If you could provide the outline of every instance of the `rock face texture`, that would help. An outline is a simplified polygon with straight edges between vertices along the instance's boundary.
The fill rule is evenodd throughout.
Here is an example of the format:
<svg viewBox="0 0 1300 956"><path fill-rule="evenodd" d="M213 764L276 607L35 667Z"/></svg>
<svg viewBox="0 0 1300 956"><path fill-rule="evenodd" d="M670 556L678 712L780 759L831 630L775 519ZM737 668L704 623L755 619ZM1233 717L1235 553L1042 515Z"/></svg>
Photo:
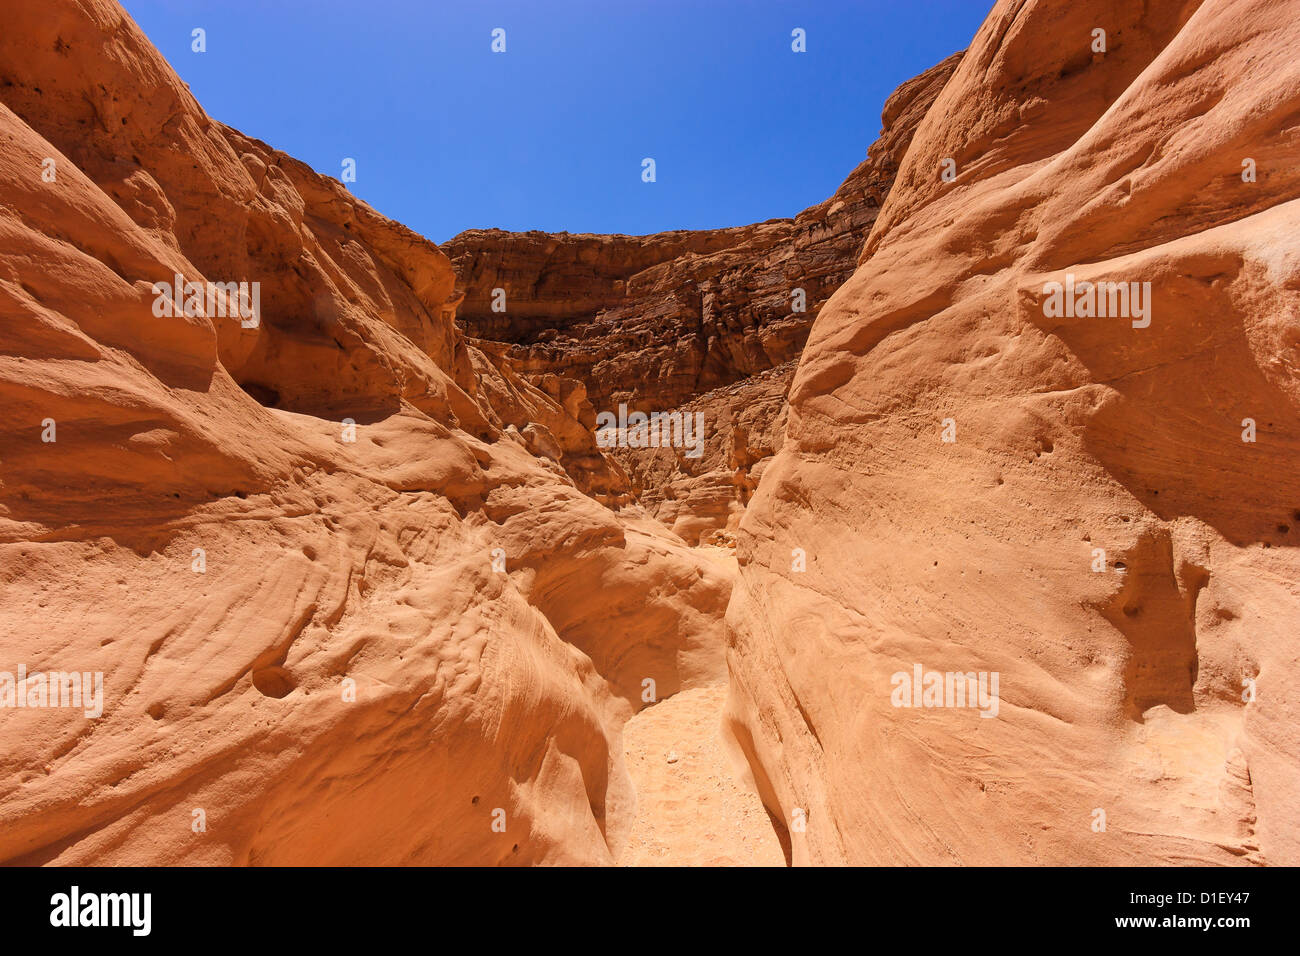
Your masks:
<svg viewBox="0 0 1300 956"><path fill-rule="evenodd" d="M1295 649L1300 604L1300 58L1300 5L1292 0L1161 0L1143 5L1000 0L918 129L854 274L820 312L791 389L785 443L765 471L739 528L740 576L729 608L732 729L746 750L768 808L790 826L793 862L920 864L1300 863L1300 672ZM986 707L956 696L966 682L912 695L915 670L1000 678ZM1085 306L1101 281L1127 285L1108 289L1106 316ZM1074 286L1075 308L1055 308L1051 282ZM1105 29L1105 51L1094 50L1094 29Z"/></svg>
<svg viewBox="0 0 1300 956"><path fill-rule="evenodd" d="M472 232L440 250L291 158L212 120L113 0L52 0L7 11L0 62L0 862L132 864L466 864L746 862L937 864L1300 863L1300 661L1300 253L1300 0L1000 0L967 51L904 85L885 106L882 138L833 198L789 221L640 238ZM701 412L710 422L697 459L676 448L602 448L596 415L623 401L646 411ZM736 786L733 756L760 799Z"/></svg>
<svg viewBox="0 0 1300 956"><path fill-rule="evenodd" d="M621 449L614 455L627 471L633 497L689 541L730 539L761 471L757 466L778 448L784 425L784 398L813 320L832 292L849 277L917 126L961 60L960 52L899 87L883 107L881 133L866 157L830 198L796 216L743 227L634 236L470 230L443 244L457 273L458 319L470 336L507 344L501 354L525 378L543 376L580 381L597 410L616 411L620 402L643 412L689 411L704 414L707 452L691 458L681 448Z"/></svg>
<svg viewBox="0 0 1300 956"><path fill-rule="evenodd" d="M554 379L528 384L492 351L468 344L454 326L453 267L443 252L290 158L209 119L128 16L109 0L63 0L8 9L0 49L0 641L0 861L36 863L613 863L626 839L634 801L620 731L653 680L658 697L723 678L722 620L731 574L647 518L621 517L601 504L626 496L626 476L596 446L582 389ZM259 282L257 322L214 312L217 299L166 315L157 287L181 283ZM54 672L88 675L82 689Z"/></svg>
<svg viewBox="0 0 1300 956"><path fill-rule="evenodd" d="M692 457L688 448L666 445L656 448L613 447L610 454L626 469L638 504L688 542L734 546L734 533L765 468L783 441L786 420L787 394L798 361L792 361L696 397L674 411L693 417L703 433L703 446L698 457Z"/></svg>

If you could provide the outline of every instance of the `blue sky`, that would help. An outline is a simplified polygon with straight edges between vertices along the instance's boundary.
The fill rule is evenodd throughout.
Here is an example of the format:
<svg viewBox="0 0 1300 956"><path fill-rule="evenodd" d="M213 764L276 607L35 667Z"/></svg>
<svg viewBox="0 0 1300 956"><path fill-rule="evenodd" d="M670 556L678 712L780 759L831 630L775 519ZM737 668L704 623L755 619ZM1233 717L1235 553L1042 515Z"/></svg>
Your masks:
<svg viewBox="0 0 1300 956"><path fill-rule="evenodd" d="M123 4L212 116L339 178L345 156L356 159L357 181L348 187L381 212L440 242L467 228L644 234L672 229L721 227L790 216L830 195L878 135L882 102L898 84L969 44L992 0L431 0L123 0ZM191 30L206 30L206 53L191 52ZM806 30L807 53L791 52L793 29ZM643 158L655 158L656 183L642 182ZM505 29L506 53L491 52L493 29Z"/></svg>

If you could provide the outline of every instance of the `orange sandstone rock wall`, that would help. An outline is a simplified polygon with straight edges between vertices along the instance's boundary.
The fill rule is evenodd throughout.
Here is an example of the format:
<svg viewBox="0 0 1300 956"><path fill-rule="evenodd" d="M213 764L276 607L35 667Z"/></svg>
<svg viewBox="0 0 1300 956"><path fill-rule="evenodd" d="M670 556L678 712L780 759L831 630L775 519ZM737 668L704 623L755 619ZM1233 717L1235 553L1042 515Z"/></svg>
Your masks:
<svg viewBox="0 0 1300 956"><path fill-rule="evenodd" d="M854 274L819 314L793 384L785 443L764 473L739 529L740 577L729 609L732 725L770 809L790 826L794 863L922 864L1300 863L1300 674L1296 654L1300 600L1300 64L1300 5L1292 0L1163 0L1146 4L1000 0L918 129ZM1077 282L1150 283L1148 318L1062 315L1044 301L1071 273ZM916 669L1000 676L995 718L947 697L941 706L904 706ZM1105 52L1093 51L1095 28L1105 30Z"/></svg>
<svg viewBox="0 0 1300 956"><path fill-rule="evenodd" d="M0 861L36 863L609 863L629 829L633 796L623 761L621 723L642 704L645 679L663 696L722 673L721 615L731 586L725 566L694 553L656 522L619 515L598 503L626 497L626 476L595 445L582 395L562 382L527 383L493 352L470 344L455 330L452 264L440 250L289 157L210 120L136 26L111 0L63 0L8 9L0 44L0 663L0 695L17 691L35 706L6 709L0 735ZM261 316L255 328L228 317L155 314L154 284L259 281ZM103 673L102 715L40 705L35 679L15 688L18 670Z"/></svg>
<svg viewBox="0 0 1300 956"><path fill-rule="evenodd" d="M0 52L0 688L33 706L5 708L0 734L0 861L34 863L610 863L629 841L635 802L620 738L650 679L658 697L715 681L730 669L729 728L798 863L1295 863L1300 860L1295 622L1300 620L1300 397L1296 238L1300 206L1300 10L1295 0L999 2L967 52L904 86L886 106L883 139L833 199L789 222L644 238L523 235L513 264L494 264L502 234L467 233L441 251L289 157L210 120L132 22L111 0L57 0L8 12ZM723 414L699 461L600 450L592 434L596 409L621 401ZM258 281L260 319L155 314L154 283ZM1050 288L1137 282L1146 315L1093 317L1047 305ZM8 682L18 670L103 673L102 714L42 705L41 681ZM902 699L916 670L998 677L986 700ZM736 527L741 574L734 592L725 560L683 543ZM482 308L495 284L508 288L507 319ZM789 314L789 290L806 282L808 315ZM637 493L659 520L623 506Z"/></svg>
<svg viewBox="0 0 1300 956"><path fill-rule="evenodd" d="M673 411L689 417L703 437L700 448L663 446L656 448L614 447L609 452L626 469L638 504L688 542L734 546L734 533L766 466L784 439L788 393L798 360L791 361L697 396Z"/></svg>

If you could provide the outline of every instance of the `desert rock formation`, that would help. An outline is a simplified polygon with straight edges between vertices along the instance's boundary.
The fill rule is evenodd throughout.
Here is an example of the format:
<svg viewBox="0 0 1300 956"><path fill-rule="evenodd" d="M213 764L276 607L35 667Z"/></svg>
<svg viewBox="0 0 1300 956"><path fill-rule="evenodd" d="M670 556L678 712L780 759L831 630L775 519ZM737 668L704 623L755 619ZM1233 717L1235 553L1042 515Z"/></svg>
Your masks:
<svg viewBox="0 0 1300 956"><path fill-rule="evenodd" d="M1300 863L1300 671L1293 642L1300 615L1300 78L1299 0L999 0L967 51L904 85L885 106L882 137L833 198L795 218L724 230L615 237L470 232L439 249L290 157L211 119L114 0L53 0L8 11L0 53L0 862L132 864L612 864L616 863L1149 864ZM600 447L596 414L620 402L712 417L703 453ZM228 290L162 309L180 284L258 283L256 317L229 314ZM73 683L52 673L102 674L102 694L62 707ZM806 290L807 313L789 311L794 287Z"/></svg>
<svg viewBox="0 0 1300 956"><path fill-rule="evenodd" d="M648 679L659 697L724 679L722 621L731 573L649 520L608 510L626 491L626 477L595 445L580 392L560 381L538 389L455 330L452 263L435 247L289 157L209 119L134 23L110 0L64 0L9 9L0 42L0 430L0 699L7 693L0 761L0 861L39 863L611 863L623 849L634 803L620 727L644 702ZM258 322L200 312L159 316L155 284L260 282ZM102 717L48 704L47 672L103 673Z"/></svg>
<svg viewBox="0 0 1300 956"><path fill-rule="evenodd" d="M708 448L692 457L681 448L620 448L613 453L631 480L630 496L689 541L728 541L761 474L761 467L779 446L784 426L785 397L811 325L828 297L849 277L916 128L962 58L960 52L900 86L884 104L880 137L831 197L795 216L742 227L637 236L469 230L443 244L457 272L458 320L469 336L507 345L498 352L523 377L580 381L594 408L613 412L621 403L642 411L702 413Z"/></svg>
<svg viewBox="0 0 1300 956"><path fill-rule="evenodd" d="M1167 0L1144 4L1000 0L917 131L854 274L819 314L791 390L785 443L760 480L737 536L741 572L729 610L732 720L771 810L790 825L794 863L979 864L1300 863L1300 676L1295 647L1300 611L1300 256L1300 5L1292 0ZM906 706L913 670L1000 675L996 719L944 696L944 707ZM1151 283L1147 316L1056 311L1050 282ZM1095 28L1105 30L1106 51L1093 51Z"/></svg>

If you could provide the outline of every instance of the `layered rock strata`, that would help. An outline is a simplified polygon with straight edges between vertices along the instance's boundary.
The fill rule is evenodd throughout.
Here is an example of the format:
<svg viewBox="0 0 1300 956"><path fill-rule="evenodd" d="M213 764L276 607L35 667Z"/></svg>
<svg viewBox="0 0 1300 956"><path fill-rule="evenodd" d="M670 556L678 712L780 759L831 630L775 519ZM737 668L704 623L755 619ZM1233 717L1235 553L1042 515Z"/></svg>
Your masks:
<svg viewBox="0 0 1300 956"><path fill-rule="evenodd" d="M691 540L727 541L760 474L753 468L779 445L785 392L813 321L827 299L850 275L917 126L962 58L958 53L899 87L882 108L882 131L864 159L829 198L795 216L742 227L636 236L470 230L443 244L457 272L458 320L473 337L504 343L501 354L526 379L559 377L580 382L595 410L617 414L620 404L632 411L703 414L708 453L689 457L687 448L641 449L622 446L615 455L630 476L632 497Z"/></svg>

